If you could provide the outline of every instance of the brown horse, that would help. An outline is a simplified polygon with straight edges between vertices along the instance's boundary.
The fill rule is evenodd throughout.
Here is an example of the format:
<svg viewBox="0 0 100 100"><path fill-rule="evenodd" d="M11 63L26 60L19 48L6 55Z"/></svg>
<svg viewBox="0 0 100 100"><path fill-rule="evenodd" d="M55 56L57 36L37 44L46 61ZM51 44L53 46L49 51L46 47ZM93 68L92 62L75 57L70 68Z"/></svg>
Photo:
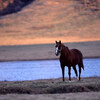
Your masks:
<svg viewBox="0 0 100 100"><path fill-rule="evenodd" d="M65 67L66 65L68 67L69 81L71 81L71 66L72 66L75 72L77 78L78 80L78 76L76 67L77 63L79 67L79 81L81 78L81 69L82 67L84 71L83 58L83 56L81 52L79 50L75 49L73 49L69 50L69 48L64 46L65 45L61 43L61 41L58 42L56 41L55 51L56 49L55 53L57 57L60 53L60 62L62 71L63 81L65 81L64 77L64 73Z"/></svg>

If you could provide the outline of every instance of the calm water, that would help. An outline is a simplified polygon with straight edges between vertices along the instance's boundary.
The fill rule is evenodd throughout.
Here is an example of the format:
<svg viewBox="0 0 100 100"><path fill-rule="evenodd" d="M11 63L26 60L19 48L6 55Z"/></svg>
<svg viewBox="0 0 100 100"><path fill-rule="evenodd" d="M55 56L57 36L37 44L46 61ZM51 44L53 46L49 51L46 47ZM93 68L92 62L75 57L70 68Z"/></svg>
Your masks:
<svg viewBox="0 0 100 100"><path fill-rule="evenodd" d="M0 62L0 81L4 81L5 80L10 81L29 80L44 79L57 78L62 77L62 76L59 60L46 60L42 61L25 61L9 62ZM82 70L82 77L98 76L100 76L100 58L98 59L84 59L84 61L85 71ZM72 68L71 73L72 73L71 76L74 77L75 77L75 75L73 70ZM65 70L66 71L66 75L64 76L68 77L68 75L67 66ZM78 67L77 68L78 70Z"/></svg>

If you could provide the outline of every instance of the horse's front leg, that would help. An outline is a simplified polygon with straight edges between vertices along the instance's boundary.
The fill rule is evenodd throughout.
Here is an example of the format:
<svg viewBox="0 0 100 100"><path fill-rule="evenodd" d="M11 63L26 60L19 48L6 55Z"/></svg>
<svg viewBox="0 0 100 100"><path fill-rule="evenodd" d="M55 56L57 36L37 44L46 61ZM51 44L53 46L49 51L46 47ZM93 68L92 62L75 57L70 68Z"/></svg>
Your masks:
<svg viewBox="0 0 100 100"><path fill-rule="evenodd" d="M61 64L62 74L62 80L65 81L64 75L65 71L65 66Z"/></svg>
<svg viewBox="0 0 100 100"><path fill-rule="evenodd" d="M69 77L69 81L71 81L71 66L68 66L68 71Z"/></svg>

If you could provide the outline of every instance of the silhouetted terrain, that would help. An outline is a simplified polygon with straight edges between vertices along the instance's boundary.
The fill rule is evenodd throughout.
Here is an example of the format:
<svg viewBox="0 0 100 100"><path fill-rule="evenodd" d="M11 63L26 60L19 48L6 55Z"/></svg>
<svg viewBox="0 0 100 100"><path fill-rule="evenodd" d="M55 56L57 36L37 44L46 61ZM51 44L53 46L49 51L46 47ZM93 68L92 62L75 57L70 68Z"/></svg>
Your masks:
<svg viewBox="0 0 100 100"><path fill-rule="evenodd" d="M36 1L34 0L0 0L0 15L4 15L12 13L19 11L25 6L33 1ZM81 8L85 9L89 9L96 12L96 11L100 11L100 0L75 0L78 2L84 5L83 6L82 8L82 6L80 7L81 6L77 7L76 8L80 9L78 8L83 9Z"/></svg>
<svg viewBox="0 0 100 100"><path fill-rule="evenodd" d="M19 11L25 6L35 0L0 0L0 15L4 15L17 12Z"/></svg>

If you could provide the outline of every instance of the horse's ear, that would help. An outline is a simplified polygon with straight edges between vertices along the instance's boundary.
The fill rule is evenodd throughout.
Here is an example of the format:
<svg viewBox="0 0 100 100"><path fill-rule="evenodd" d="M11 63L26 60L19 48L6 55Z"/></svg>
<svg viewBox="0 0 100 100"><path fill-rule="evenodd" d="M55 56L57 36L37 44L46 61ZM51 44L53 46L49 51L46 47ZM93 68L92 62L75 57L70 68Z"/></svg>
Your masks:
<svg viewBox="0 0 100 100"><path fill-rule="evenodd" d="M61 44L61 40L59 40L60 45Z"/></svg>
<svg viewBox="0 0 100 100"><path fill-rule="evenodd" d="M57 41L55 41L56 43L57 45Z"/></svg>

